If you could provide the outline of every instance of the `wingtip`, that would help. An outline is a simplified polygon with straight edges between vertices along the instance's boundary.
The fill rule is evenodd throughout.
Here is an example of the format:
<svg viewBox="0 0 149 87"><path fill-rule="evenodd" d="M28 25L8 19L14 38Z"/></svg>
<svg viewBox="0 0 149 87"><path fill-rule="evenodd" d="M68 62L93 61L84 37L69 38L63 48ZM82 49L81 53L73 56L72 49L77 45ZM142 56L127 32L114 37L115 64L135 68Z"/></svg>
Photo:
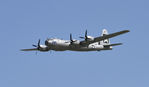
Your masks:
<svg viewBox="0 0 149 87"><path fill-rule="evenodd" d="M20 51L25 51L25 49L20 49Z"/></svg>
<svg viewBox="0 0 149 87"><path fill-rule="evenodd" d="M119 45L123 45L123 43L119 43Z"/></svg>
<svg viewBox="0 0 149 87"><path fill-rule="evenodd" d="M130 30L123 30L126 32L130 32Z"/></svg>
<svg viewBox="0 0 149 87"><path fill-rule="evenodd" d="M32 51L39 50L37 48L34 48L30 49L22 49L19 51Z"/></svg>
<svg viewBox="0 0 149 87"><path fill-rule="evenodd" d="M130 30L129 30L123 30L119 32L126 33L130 32Z"/></svg>

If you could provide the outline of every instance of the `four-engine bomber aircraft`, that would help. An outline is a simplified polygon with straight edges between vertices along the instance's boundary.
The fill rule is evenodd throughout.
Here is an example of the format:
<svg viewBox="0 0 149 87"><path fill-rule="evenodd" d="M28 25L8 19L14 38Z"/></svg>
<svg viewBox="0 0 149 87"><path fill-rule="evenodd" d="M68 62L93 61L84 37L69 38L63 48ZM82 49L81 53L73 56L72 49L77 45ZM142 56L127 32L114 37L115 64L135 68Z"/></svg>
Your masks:
<svg viewBox="0 0 149 87"><path fill-rule="evenodd" d="M85 36L83 37L79 37L85 40L81 41L72 39L72 34L70 34L70 40L65 40L52 38L48 39L45 41L45 45L40 45L40 38L37 45L32 45L37 48L27 49L23 49L20 51L39 51L46 52L50 50L59 51L64 51L68 50L73 51L95 51L108 50L112 50L112 46L122 45L122 43L110 44L109 38L111 38L125 33L129 32L129 30L125 30L118 32L110 34L109 35L106 29L103 29L102 32L101 36L97 37L93 38L95 37L89 36L87 35L87 31L86 29Z"/></svg>

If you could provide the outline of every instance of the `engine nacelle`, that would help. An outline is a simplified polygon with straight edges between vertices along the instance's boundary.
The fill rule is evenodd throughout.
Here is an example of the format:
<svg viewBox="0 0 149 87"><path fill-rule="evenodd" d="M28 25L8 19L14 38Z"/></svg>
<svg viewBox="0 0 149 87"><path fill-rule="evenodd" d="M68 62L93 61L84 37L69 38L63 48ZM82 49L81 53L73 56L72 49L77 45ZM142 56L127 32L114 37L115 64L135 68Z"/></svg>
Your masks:
<svg viewBox="0 0 149 87"><path fill-rule="evenodd" d="M50 49L48 46L44 45L40 45L39 50L40 51L49 51Z"/></svg>
<svg viewBox="0 0 149 87"><path fill-rule="evenodd" d="M74 42L70 45L80 45L80 41L78 40L74 40Z"/></svg>
<svg viewBox="0 0 149 87"><path fill-rule="evenodd" d="M87 36L87 41L93 41L94 39L95 38L91 36Z"/></svg>

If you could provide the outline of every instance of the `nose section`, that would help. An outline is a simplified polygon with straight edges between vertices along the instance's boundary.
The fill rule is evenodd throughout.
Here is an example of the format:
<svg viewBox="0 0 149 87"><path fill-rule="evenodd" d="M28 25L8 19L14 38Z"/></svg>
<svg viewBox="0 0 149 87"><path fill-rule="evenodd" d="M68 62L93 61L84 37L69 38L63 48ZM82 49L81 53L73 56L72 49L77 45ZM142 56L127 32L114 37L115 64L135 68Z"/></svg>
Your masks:
<svg viewBox="0 0 149 87"><path fill-rule="evenodd" d="M50 40L46 40L45 42L45 46L46 44L48 47L49 41Z"/></svg>
<svg viewBox="0 0 149 87"><path fill-rule="evenodd" d="M45 45L47 46L51 46L53 41L54 40L48 39L45 41Z"/></svg>

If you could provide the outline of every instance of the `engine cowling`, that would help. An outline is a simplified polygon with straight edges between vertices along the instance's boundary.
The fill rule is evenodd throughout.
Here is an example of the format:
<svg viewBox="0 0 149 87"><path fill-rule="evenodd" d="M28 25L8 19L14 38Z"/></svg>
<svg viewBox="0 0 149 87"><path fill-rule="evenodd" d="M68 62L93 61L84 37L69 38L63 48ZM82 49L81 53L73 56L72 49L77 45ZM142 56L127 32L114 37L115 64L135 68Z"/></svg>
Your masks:
<svg viewBox="0 0 149 87"><path fill-rule="evenodd" d="M80 45L80 41L76 40L75 40L70 44L73 45Z"/></svg>
<svg viewBox="0 0 149 87"><path fill-rule="evenodd" d="M91 36L87 36L87 41L93 41L94 39L95 38Z"/></svg>
<svg viewBox="0 0 149 87"><path fill-rule="evenodd" d="M49 51L50 49L48 46L44 45L39 45L41 46L37 49L40 51Z"/></svg>

